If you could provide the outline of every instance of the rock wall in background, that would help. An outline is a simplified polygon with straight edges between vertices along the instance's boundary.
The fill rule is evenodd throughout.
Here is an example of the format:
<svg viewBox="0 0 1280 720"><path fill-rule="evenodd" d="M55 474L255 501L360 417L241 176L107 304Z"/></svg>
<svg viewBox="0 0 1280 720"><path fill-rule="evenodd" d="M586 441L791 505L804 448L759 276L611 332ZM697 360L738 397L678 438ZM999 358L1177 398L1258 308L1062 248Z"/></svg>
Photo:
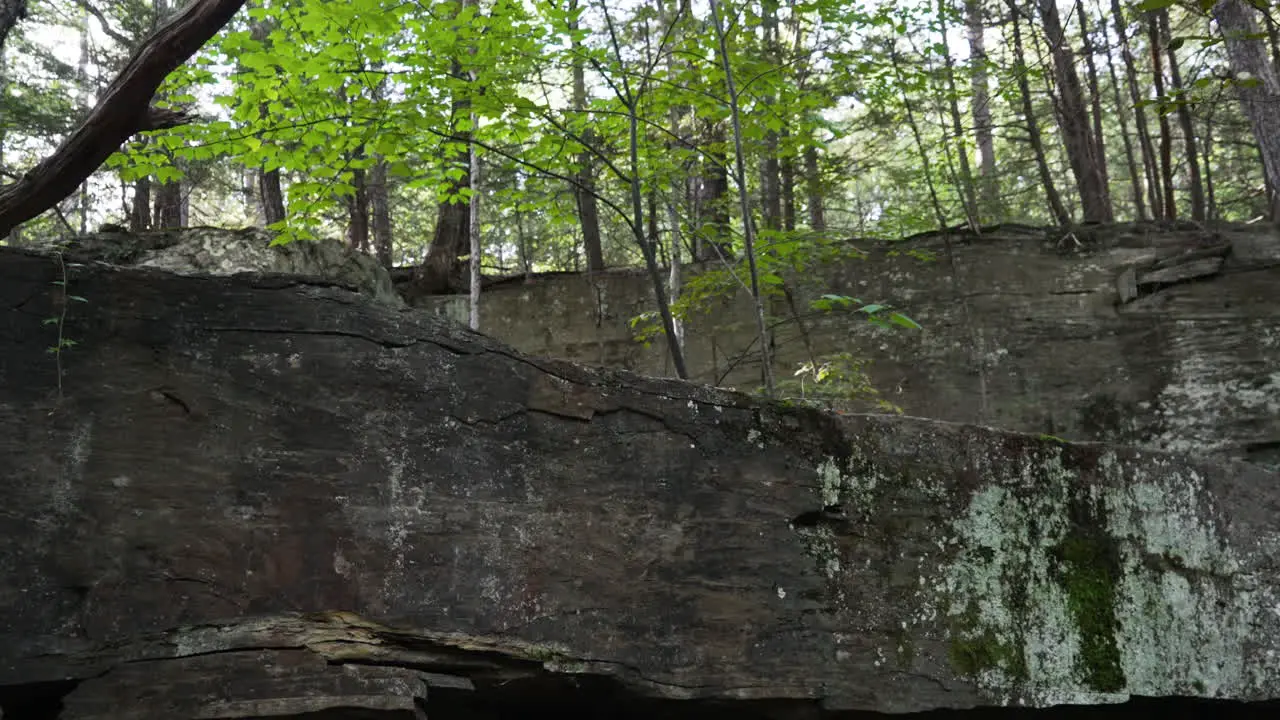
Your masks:
<svg viewBox="0 0 1280 720"><path fill-rule="evenodd" d="M975 235L930 236L898 243L867 243L867 259L851 261L798 283L797 303L815 355L848 352L871 360L869 375L884 397L912 415L988 425L1079 440L1097 440L1212 453L1280 466L1280 232L1264 225L1209 228L1123 225L1080 229L1071 235L1028 228L1009 228ZM482 330L523 351L657 375L673 374L661 337L648 348L634 341L630 319L652 308L650 285L638 270L588 275L566 274L511 280L486 289L482 302ZM747 296L743 293L688 322L686 354L694 381L750 389L760 385L754 326ZM807 312L808 301L825 292L893 303L925 327L922 331L885 332L854 316ZM783 303L775 304L773 340L780 376L787 376L808 357L800 326ZM465 319L465 298L437 297L425 301L438 312ZM907 250L931 252L934 261L916 260Z"/></svg>

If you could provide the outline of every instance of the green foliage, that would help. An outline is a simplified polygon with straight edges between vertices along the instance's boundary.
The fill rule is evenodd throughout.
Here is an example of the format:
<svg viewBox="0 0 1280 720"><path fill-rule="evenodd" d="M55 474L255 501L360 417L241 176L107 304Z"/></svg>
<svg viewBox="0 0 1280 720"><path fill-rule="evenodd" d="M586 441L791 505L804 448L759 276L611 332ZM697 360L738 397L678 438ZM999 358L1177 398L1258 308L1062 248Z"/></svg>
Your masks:
<svg viewBox="0 0 1280 720"><path fill-rule="evenodd" d="M903 409L883 398L867 373L868 361L846 352L828 355L802 363L794 372L791 378L780 380L777 386L778 396L830 408L841 409L864 404L868 404L881 411L900 414Z"/></svg>

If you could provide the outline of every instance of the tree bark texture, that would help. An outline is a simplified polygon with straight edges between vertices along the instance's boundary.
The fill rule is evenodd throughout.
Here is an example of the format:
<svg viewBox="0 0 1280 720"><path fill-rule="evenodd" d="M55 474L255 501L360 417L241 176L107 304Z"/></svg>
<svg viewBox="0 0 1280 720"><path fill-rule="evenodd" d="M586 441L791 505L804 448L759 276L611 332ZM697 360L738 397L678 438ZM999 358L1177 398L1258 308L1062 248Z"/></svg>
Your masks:
<svg viewBox="0 0 1280 720"><path fill-rule="evenodd" d="M1272 189L1270 204L1272 220L1280 223L1280 118L1280 73L1268 60L1264 43L1256 37L1258 32L1257 13L1243 0L1221 0L1213 8L1213 14L1224 34L1242 108L1252 127L1266 176Z"/></svg>
<svg viewBox="0 0 1280 720"><path fill-rule="evenodd" d="M1054 73L1059 91L1058 114L1066 152L1080 197L1084 220L1088 222L1110 222L1113 218L1110 196L1099 152L1090 124L1090 116L1075 63L1075 58L1062 27L1056 0L1037 0L1038 6L1053 60Z"/></svg>
<svg viewBox="0 0 1280 720"><path fill-rule="evenodd" d="M966 26L971 68L970 89L975 141L979 157L979 178L982 216L998 222L1003 218L1003 213L996 167L994 128L989 87L988 59L985 42L986 14L983 0L965 0Z"/></svg>

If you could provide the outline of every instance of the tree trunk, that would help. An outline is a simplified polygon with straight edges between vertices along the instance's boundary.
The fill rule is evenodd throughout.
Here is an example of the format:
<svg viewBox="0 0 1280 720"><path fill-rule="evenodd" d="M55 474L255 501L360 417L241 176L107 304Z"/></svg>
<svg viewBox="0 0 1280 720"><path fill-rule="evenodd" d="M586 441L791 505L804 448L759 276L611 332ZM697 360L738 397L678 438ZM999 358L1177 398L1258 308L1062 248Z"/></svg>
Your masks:
<svg viewBox="0 0 1280 720"><path fill-rule="evenodd" d="M1175 49L1169 41L1172 36L1168 10L1159 10L1158 17L1168 55L1171 89L1177 100L1176 112L1180 128L1183 136L1188 173L1188 186L1191 202L1193 220L1203 222L1206 218L1206 208L1195 129L1189 106L1181 92L1184 88Z"/></svg>
<svg viewBox="0 0 1280 720"><path fill-rule="evenodd" d="M1263 16L1269 41L1273 70L1280 77L1280 21L1278 21L1269 13L1263 13Z"/></svg>
<svg viewBox="0 0 1280 720"><path fill-rule="evenodd" d="M1025 59L1025 53L1022 39L1020 18L1022 14L1015 0L1006 0L1011 12L1011 27L1013 35L1014 53L1014 71L1017 81L1023 119L1035 159L1039 177L1052 215L1059 226L1068 226L1071 222L1071 218L1064 204L1053 180L1053 175L1049 167L1039 127L1035 115Z"/></svg>
<svg viewBox="0 0 1280 720"><path fill-rule="evenodd" d="M151 183L149 175L137 179L134 183L133 203L129 221L130 232L142 232L151 229Z"/></svg>
<svg viewBox="0 0 1280 720"><path fill-rule="evenodd" d="M1206 220L1211 221L1219 220L1216 204L1212 158L1212 151L1215 128L1214 121L1214 105L1210 104L1205 112L1203 141L1201 147L1204 175L1204 182L1206 201Z"/></svg>
<svg viewBox="0 0 1280 720"><path fill-rule="evenodd" d="M469 327L473 330L479 331L481 325L480 310L480 301L482 286L482 244L480 214L481 167L476 144L472 142L469 146L469 161L470 183L473 193L468 203L468 215L469 303ZM470 119L473 132L479 129L479 118L474 109L470 113ZM476 73L471 70L470 79L474 84L477 78Z"/></svg>
<svg viewBox="0 0 1280 720"><path fill-rule="evenodd" d="M703 216L699 236L701 240L701 260L711 261L723 258L727 260L733 258L729 227L730 217L728 191L728 164L725 131L722 123L715 123L710 127L703 163L703 193L700 204Z"/></svg>
<svg viewBox="0 0 1280 720"><path fill-rule="evenodd" d="M1237 90L1244 114L1249 120L1258 144L1265 175L1271 187L1269 202L1272 221L1280 222L1280 143L1280 78L1280 74L1268 60L1264 44L1258 37L1257 13L1243 0L1221 0L1212 8L1213 15L1224 35L1233 73L1238 80L1248 74L1255 80L1248 83L1237 82Z"/></svg>
<svg viewBox="0 0 1280 720"><path fill-rule="evenodd" d="M913 103L907 93L907 84L902 72L898 55L890 47L891 63L895 74L904 112L919 156L924 181L929 194L930 202L939 230L944 231L948 225L947 216L940 201L933 177L930 154L923 140L922 133L912 108Z"/></svg>
<svg viewBox="0 0 1280 720"><path fill-rule="evenodd" d="M283 222L286 216L281 183L279 168L270 170L258 169L258 200L261 220L264 227ZM251 38L266 45L274 24L270 20L255 19L250 21L250 30ZM264 102L259 105L259 117L264 120L268 115L268 105ZM263 0L257 0L258 4Z"/></svg>
<svg viewBox="0 0 1280 720"><path fill-rule="evenodd" d="M1067 157L1073 173L1081 200L1084 220L1088 222L1111 222L1113 217L1107 181L1101 162L1098 145L1090 128L1090 114L1084 99L1083 90L1075 65L1075 59L1062 27L1056 0L1037 0L1053 60L1054 72L1059 90L1060 104L1058 111Z"/></svg>
<svg viewBox="0 0 1280 720"><path fill-rule="evenodd" d="M394 248L392 219L390 209L390 192L388 176L388 165L385 159L379 158L369 171L368 185L374 252L380 264L388 269L393 266L393 252Z"/></svg>
<svg viewBox="0 0 1280 720"><path fill-rule="evenodd" d="M1153 218L1163 217L1163 191L1159 175L1154 144L1152 140L1139 86L1136 62L1129 43L1128 24L1125 20L1120 0L1110 0L1110 6L1114 27L1120 47L1125 69L1126 83L1135 118L1135 129L1139 142L1146 183L1147 194Z"/></svg>
<svg viewBox="0 0 1280 720"><path fill-rule="evenodd" d="M18 21L27 17L27 0L0 0L0 52L3 52L9 34Z"/></svg>
<svg viewBox="0 0 1280 720"><path fill-rule="evenodd" d="M162 184L156 189L153 225L154 229L169 229L183 227L181 210L182 198L182 182L171 182Z"/></svg>
<svg viewBox="0 0 1280 720"><path fill-rule="evenodd" d="M770 129L765 134L764 156L761 171L762 214L764 227L769 230L779 230L781 226L781 209L779 143L779 135L777 131ZM776 68L780 65L779 32L778 12L779 4L778 0L762 0L762 26L766 56L770 67ZM776 106L776 99L771 91L765 93L763 100L763 114L773 115L779 112Z"/></svg>
<svg viewBox="0 0 1280 720"><path fill-rule="evenodd" d="M605 268L597 198L595 194L594 163L590 153L584 150L577 157L578 170L573 190L583 236L583 248L589 272L599 272ZM577 119L584 121L585 130L581 134L584 144L593 142L595 136L586 117L587 101L584 60L580 57L581 43L575 39L572 44L575 52L572 68L573 82L573 109ZM578 22L574 14L578 6L578 0L570 0L569 9L571 16L568 27L572 31L577 30Z"/></svg>
<svg viewBox="0 0 1280 720"><path fill-rule="evenodd" d="M938 0L937 7L939 21L942 31L940 35L943 52L945 69L944 78L947 90L947 103L960 171L957 188L963 203L967 222L975 228L981 225L975 190L975 185L962 123L962 116L959 106L959 95L955 78L955 64L952 59L947 34L950 27L948 20L951 10L948 0Z"/></svg>
<svg viewBox="0 0 1280 720"><path fill-rule="evenodd" d="M1077 2L1076 7L1081 28L1082 50L1086 67L1086 76L1092 113L1092 137L1097 165L1104 183L1109 183L1110 176L1106 152L1105 136L1103 126L1103 111L1094 48L1084 2ZM1111 211L1114 219L1114 208ZM1112 202L1108 196L1108 203Z"/></svg>
<svg viewBox="0 0 1280 720"><path fill-rule="evenodd" d="M259 201L265 225L283 222L286 216L279 168L268 171L258 170L258 185Z"/></svg>
<svg viewBox="0 0 1280 720"><path fill-rule="evenodd" d="M823 193L823 186L820 167L818 149L815 145L811 144L806 147L804 154L806 193L810 228L815 232L822 233L826 231L825 207Z"/></svg>
<svg viewBox="0 0 1280 720"><path fill-rule="evenodd" d="M346 240L349 247L359 252L367 253L371 250L370 237L369 197L365 170L357 168L352 171L352 184L354 188L354 192L346 198L348 221L346 232ZM358 152L358 156L364 153Z"/></svg>
<svg viewBox="0 0 1280 720"><path fill-rule="evenodd" d="M1148 220L1142 176L1139 171L1129 127L1129 115L1124 110L1120 81L1111 52L1104 52L1116 111L1116 118L1120 127L1120 134L1131 186L1131 197L1134 207L1135 220L1142 221ZM1110 47L1105 12L1099 5L1099 28L1102 33L1105 47ZM1124 41L1122 36L1119 41Z"/></svg>
<svg viewBox="0 0 1280 720"><path fill-rule="evenodd" d="M448 159L449 164L461 171L460 177L449 181L446 200L439 202L435 230L424 261L417 271L415 281L415 293L435 294L456 290L462 285L460 258L470 251L469 221L470 210L465 191L470 189L471 164L469 156L471 131L459 131L455 126L452 133L463 146L459 148L454 142L446 143L449 152L457 153L460 157ZM453 102L453 118L469 117L470 101L464 98L455 98ZM455 76L462 73L461 64L456 61L452 65Z"/></svg>
<svg viewBox="0 0 1280 720"><path fill-rule="evenodd" d="M794 155L790 152L781 159L780 172L780 185L782 204L782 230L789 232L795 231L797 226L796 183L796 172Z"/></svg>
<svg viewBox="0 0 1280 720"><path fill-rule="evenodd" d="M988 61L985 45L985 10L982 0L965 0L966 26L970 55L971 73L970 84L972 97L971 102L975 140L979 156L979 168L981 203L981 214L997 222L1003 217L995 160L993 121L990 103L988 72Z"/></svg>
<svg viewBox="0 0 1280 720"><path fill-rule="evenodd" d="M721 65L724 72L734 138L735 163L734 168L744 232L744 253L747 259L751 294L753 302L761 364L761 375L765 397L773 398L775 392L771 350L772 342L768 333L764 302L761 292L754 245L754 233L752 217L747 189L739 105L726 38L725 26L721 18L718 0L709 0Z"/></svg>
<svg viewBox="0 0 1280 720"><path fill-rule="evenodd" d="M1176 200L1173 181L1172 142L1172 131L1167 112L1159 110L1157 114L1160 131L1159 157L1160 163L1160 176L1164 199L1162 218L1168 220L1176 219L1177 214ZM1160 49L1163 45L1162 34L1157 14L1152 12L1147 14L1148 43L1152 66L1153 88L1158 98L1166 99L1166 91L1164 79L1163 58Z"/></svg>

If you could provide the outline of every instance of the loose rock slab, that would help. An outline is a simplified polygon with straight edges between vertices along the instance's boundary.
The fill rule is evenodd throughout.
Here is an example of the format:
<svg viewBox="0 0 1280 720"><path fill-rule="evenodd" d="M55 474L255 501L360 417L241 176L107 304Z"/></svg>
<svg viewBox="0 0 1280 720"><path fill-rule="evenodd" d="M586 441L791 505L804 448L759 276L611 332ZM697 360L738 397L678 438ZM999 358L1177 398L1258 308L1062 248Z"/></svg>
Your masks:
<svg viewBox="0 0 1280 720"><path fill-rule="evenodd" d="M112 683L116 711L155 701L126 680L140 661L162 674L225 673L226 682L199 690L221 717L249 716L299 688L323 683L338 705L374 693L368 708L409 707L417 693L395 668L477 684L550 673L610 675L635 693L666 698L781 699L893 712L987 704L1105 703L1135 696L1189 695L1254 700L1280 697L1280 478L1257 468L901 417L831 415L757 402L738 394L522 356L485 337L417 312L390 309L350 292L283 277L191 277L95 264L66 268L68 293L85 301L61 303L62 265L54 258L0 248L0 534L0 688L87 679L66 700L83 717L103 716L102 683ZM237 684L247 654L274 670ZM353 665L332 682L306 678L305 668L331 674ZM59 333L77 344L52 355Z"/></svg>

